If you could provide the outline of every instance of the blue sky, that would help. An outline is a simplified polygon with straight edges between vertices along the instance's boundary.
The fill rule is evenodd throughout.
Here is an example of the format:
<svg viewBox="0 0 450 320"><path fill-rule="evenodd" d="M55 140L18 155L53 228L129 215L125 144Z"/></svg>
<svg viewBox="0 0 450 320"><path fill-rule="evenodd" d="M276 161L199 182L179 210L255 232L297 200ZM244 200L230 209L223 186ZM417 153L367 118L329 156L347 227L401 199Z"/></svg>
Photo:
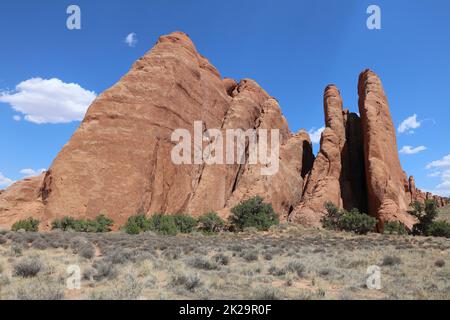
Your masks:
<svg viewBox="0 0 450 320"><path fill-rule="evenodd" d="M34 1L16 0L0 2L0 36L3 44L0 50L0 89L3 99L0 103L0 181L3 185L50 166L52 160L79 125L80 112L59 114L58 105L37 110L38 116L27 113L40 107L38 103L26 104L27 112L14 111L11 100L20 106L32 91L39 95L45 87L60 89L76 100L71 106L88 101L91 93L100 93L118 81L128 70L133 62L153 46L159 35L178 30L188 33L198 48L220 71L223 77L252 78L278 100L293 132L304 127L307 131L323 127L322 93L327 84L334 83L340 88L346 107L357 112L357 81L359 73L366 68L371 68L381 77L390 102L391 111L396 128L409 117L405 131L397 135L399 147L408 153L400 156L403 167L408 174L413 174L419 187L442 194L450 194L450 155L448 125L450 118L450 4L449 0L419 1L339 0L317 1L213 1L209 0L89 1ZM74 3L81 8L82 30L66 29L66 8ZM381 9L381 30L370 30L366 27L367 7L376 3ZM132 47L125 42L126 36L134 32L136 41ZM24 82L37 77L36 82Z"/></svg>

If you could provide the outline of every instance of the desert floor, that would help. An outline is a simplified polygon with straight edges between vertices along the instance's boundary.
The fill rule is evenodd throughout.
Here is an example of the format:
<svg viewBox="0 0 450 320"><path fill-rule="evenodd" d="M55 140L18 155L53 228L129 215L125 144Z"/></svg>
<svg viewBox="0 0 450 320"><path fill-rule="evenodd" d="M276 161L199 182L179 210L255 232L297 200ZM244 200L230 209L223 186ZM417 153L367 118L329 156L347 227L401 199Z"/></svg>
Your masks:
<svg viewBox="0 0 450 320"><path fill-rule="evenodd" d="M207 237L199 233L169 237L148 233L134 236L123 233L87 234L67 232L33 233L1 231L0 236L0 299L450 299L450 239L372 234L363 236L331 231L307 229L297 226L282 224L265 233L247 232L237 234L224 233ZM368 266L379 266L381 273L381 289L371 289L367 288ZM443 210L440 218L450 220L450 209ZM77 279L81 279L80 289L69 289L68 284L77 287Z"/></svg>

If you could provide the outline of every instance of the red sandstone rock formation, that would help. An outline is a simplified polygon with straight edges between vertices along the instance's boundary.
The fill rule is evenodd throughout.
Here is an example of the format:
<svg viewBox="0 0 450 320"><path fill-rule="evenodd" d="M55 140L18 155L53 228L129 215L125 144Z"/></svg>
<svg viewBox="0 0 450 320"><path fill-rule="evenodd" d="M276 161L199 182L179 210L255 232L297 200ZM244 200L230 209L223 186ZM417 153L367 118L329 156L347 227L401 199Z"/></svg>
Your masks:
<svg viewBox="0 0 450 320"><path fill-rule="evenodd" d="M340 178L342 170L342 164L341 159L346 139L343 110L343 103L339 91L334 85L330 85L325 89L324 96L324 105L325 121L326 127L322 135L319 152L314 162L313 167L307 182L300 205L291 213L291 220L307 226L313 226L317 227L321 225L321 221L324 211L324 203L330 201L338 206L343 207L343 201L341 195Z"/></svg>
<svg viewBox="0 0 450 320"><path fill-rule="evenodd" d="M29 218L31 216L37 219L43 219L43 204L39 199L40 195L40 191L45 174L43 174L37 177L27 178L13 184L5 190L0 191L0 226L10 226L16 221Z"/></svg>
<svg viewBox="0 0 450 320"><path fill-rule="evenodd" d="M384 221L396 220L400 221L410 228L414 223L414 219L406 213L409 207L409 201L405 191L405 182L406 178L404 174L399 161L395 130L390 113L388 102L386 97L380 80L376 74L369 70L366 70L360 75L358 87L359 99L359 108L360 112L364 144L364 152L368 197L368 212L378 218L382 225Z"/></svg>
<svg viewBox="0 0 450 320"><path fill-rule="evenodd" d="M397 220L411 228L414 220L407 212L410 202L433 198L441 205L448 204L449 200L426 193L416 188L413 176L408 179L400 166L394 129L387 100L379 78L369 70L361 73L358 86L360 116L343 109L343 101L336 86L330 85L324 91L325 130L322 135L318 157L314 158L309 137L305 131L292 134L277 102L253 80L245 79L238 83L230 78L223 79L215 68L198 52L189 38L180 31L160 38L154 48L135 63L130 70L119 82L99 96L90 107L80 127L58 155L45 175L20 181L0 193L0 226L9 226L18 220L34 216L42 221L46 229L52 219L68 215L80 218L92 218L101 213L110 216L120 227L132 214L161 212L169 214L183 212L196 216L214 209L226 217L231 207L243 200L256 195L264 197L282 217L310 226L320 227L326 200L348 210L355 208L379 218L381 229L384 221ZM217 129L226 137L226 129L278 129L280 133L279 169L275 175L262 175L260 171L268 165L244 163L207 165L202 163L177 165L171 161L171 152L175 144L170 138L175 129L185 129L194 137L194 121L202 121L201 133L208 133L210 129ZM201 147L212 147L214 139L202 140ZM246 140L245 155L250 152L251 144ZM258 140L265 139L259 132Z"/></svg>
<svg viewBox="0 0 450 320"><path fill-rule="evenodd" d="M46 223L57 217L68 215L83 218L92 218L101 213L108 215L116 221L117 225L122 225L128 217L139 212L150 214L157 212L170 213L182 212L199 215L211 210L223 210L247 197L259 194L271 201L275 209L284 216L299 202L303 188L303 180L311 165L313 157L308 135L304 132L292 135L276 100L271 97L252 80L242 80L239 84L231 79L223 79L215 68L198 52L189 37L180 31L160 38L154 48L135 63L127 74L117 83L98 97L90 107L79 128L57 156L41 183L33 184L33 195L26 199L35 207L22 214L38 216ZM187 129L194 138L194 121L203 121L203 131L210 129L279 129L281 138L280 171L272 176L261 176L260 165L241 164L223 165L188 164L176 165L171 160L171 152L175 144L171 140L171 135L175 129ZM18 202L9 196L15 185L0 195L0 201L5 204L0 209L0 224L11 224L24 216L11 208ZM202 141L203 147L212 142Z"/></svg>

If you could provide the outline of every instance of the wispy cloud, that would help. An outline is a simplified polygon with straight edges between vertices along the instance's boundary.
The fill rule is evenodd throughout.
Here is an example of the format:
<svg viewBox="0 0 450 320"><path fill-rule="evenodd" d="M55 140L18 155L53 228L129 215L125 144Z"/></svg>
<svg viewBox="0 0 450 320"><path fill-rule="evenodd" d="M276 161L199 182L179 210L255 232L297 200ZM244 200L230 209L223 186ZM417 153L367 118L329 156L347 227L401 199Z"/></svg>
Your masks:
<svg viewBox="0 0 450 320"><path fill-rule="evenodd" d="M450 154L445 156L441 159L434 161L430 163L425 167L428 169L438 169L438 171L434 171L427 176L434 178L440 178L440 183L436 186L436 190L431 191L434 193L443 196L450 196Z"/></svg>
<svg viewBox="0 0 450 320"><path fill-rule="evenodd" d="M432 162L427 165L427 169L438 168L446 167L450 167L450 154L443 157L443 158Z"/></svg>
<svg viewBox="0 0 450 320"><path fill-rule="evenodd" d="M16 86L15 92L4 92L0 93L0 102L9 103L14 110L23 114L25 120L36 124L57 123L68 123L82 120L88 107L96 97L95 92L86 90L76 83L67 83L55 78L51 79L33 78L22 82ZM16 121L21 119L15 118Z"/></svg>
<svg viewBox="0 0 450 320"><path fill-rule="evenodd" d="M10 185L14 182L13 180L6 177L0 172L0 187L6 187Z"/></svg>
<svg viewBox="0 0 450 320"><path fill-rule="evenodd" d="M28 168L26 169L24 169L20 170L20 173L26 178L31 177L38 176L47 170L43 168L41 169L36 170Z"/></svg>
<svg viewBox="0 0 450 320"><path fill-rule="evenodd" d="M424 146L413 147L411 146L404 146L399 152L402 154L408 154L408 155L412 154L416 154L420 152L425 151L427 148Z"/></svg>
<svg viewBox="0 0 450 320"><path fill-rule="evenodd" d="M125 41L126 44L131 47L135 47L138 41L136 33L131 33L127 35L124 41Z"/></svg>
<svg viewBox="0 0 450 320"><path fill-rule="evenodd" d="M314 144L319 144L321 139L321 135L322 133L325 129L325 127L322 127L318 129L313 128L310 130L308 132L310 136L311 142Z"/></svg>
<svg viewBox="0 0 450 320"><path fill-rule="evenodd" d="M417 120L417 115L415 114L411 116L402 121L398 128L398 132L401 133L414 133L414 130L412 129L416 129L420 127L421 126L421 122Z"/></svg>

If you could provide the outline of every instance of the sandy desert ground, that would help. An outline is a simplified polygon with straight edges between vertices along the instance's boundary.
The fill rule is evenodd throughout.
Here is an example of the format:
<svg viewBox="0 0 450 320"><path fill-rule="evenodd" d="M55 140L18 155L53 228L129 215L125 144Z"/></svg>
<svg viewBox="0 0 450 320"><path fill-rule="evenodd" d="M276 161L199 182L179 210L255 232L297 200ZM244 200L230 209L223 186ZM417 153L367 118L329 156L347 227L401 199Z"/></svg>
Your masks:
<svg viewBox="0 0 450 320"><path fill-rule="evenodd" d="M147 233L132 236L124 233L88 234L69 232L31 233L2 231L0 237L0 299L353 299L450 299L450 239L372 234L359 236L348 233L309 229L287 224L282 224L262 233L251 231L237 234L225 233L209 236L198 233L170 237ZM379 265L381 272L381 289L367 289L368 266ZM75 284L79 273L80 289L70 289L66 283ZM450 213L448 208L441 213L441 219L449 219Z"/></svg>

